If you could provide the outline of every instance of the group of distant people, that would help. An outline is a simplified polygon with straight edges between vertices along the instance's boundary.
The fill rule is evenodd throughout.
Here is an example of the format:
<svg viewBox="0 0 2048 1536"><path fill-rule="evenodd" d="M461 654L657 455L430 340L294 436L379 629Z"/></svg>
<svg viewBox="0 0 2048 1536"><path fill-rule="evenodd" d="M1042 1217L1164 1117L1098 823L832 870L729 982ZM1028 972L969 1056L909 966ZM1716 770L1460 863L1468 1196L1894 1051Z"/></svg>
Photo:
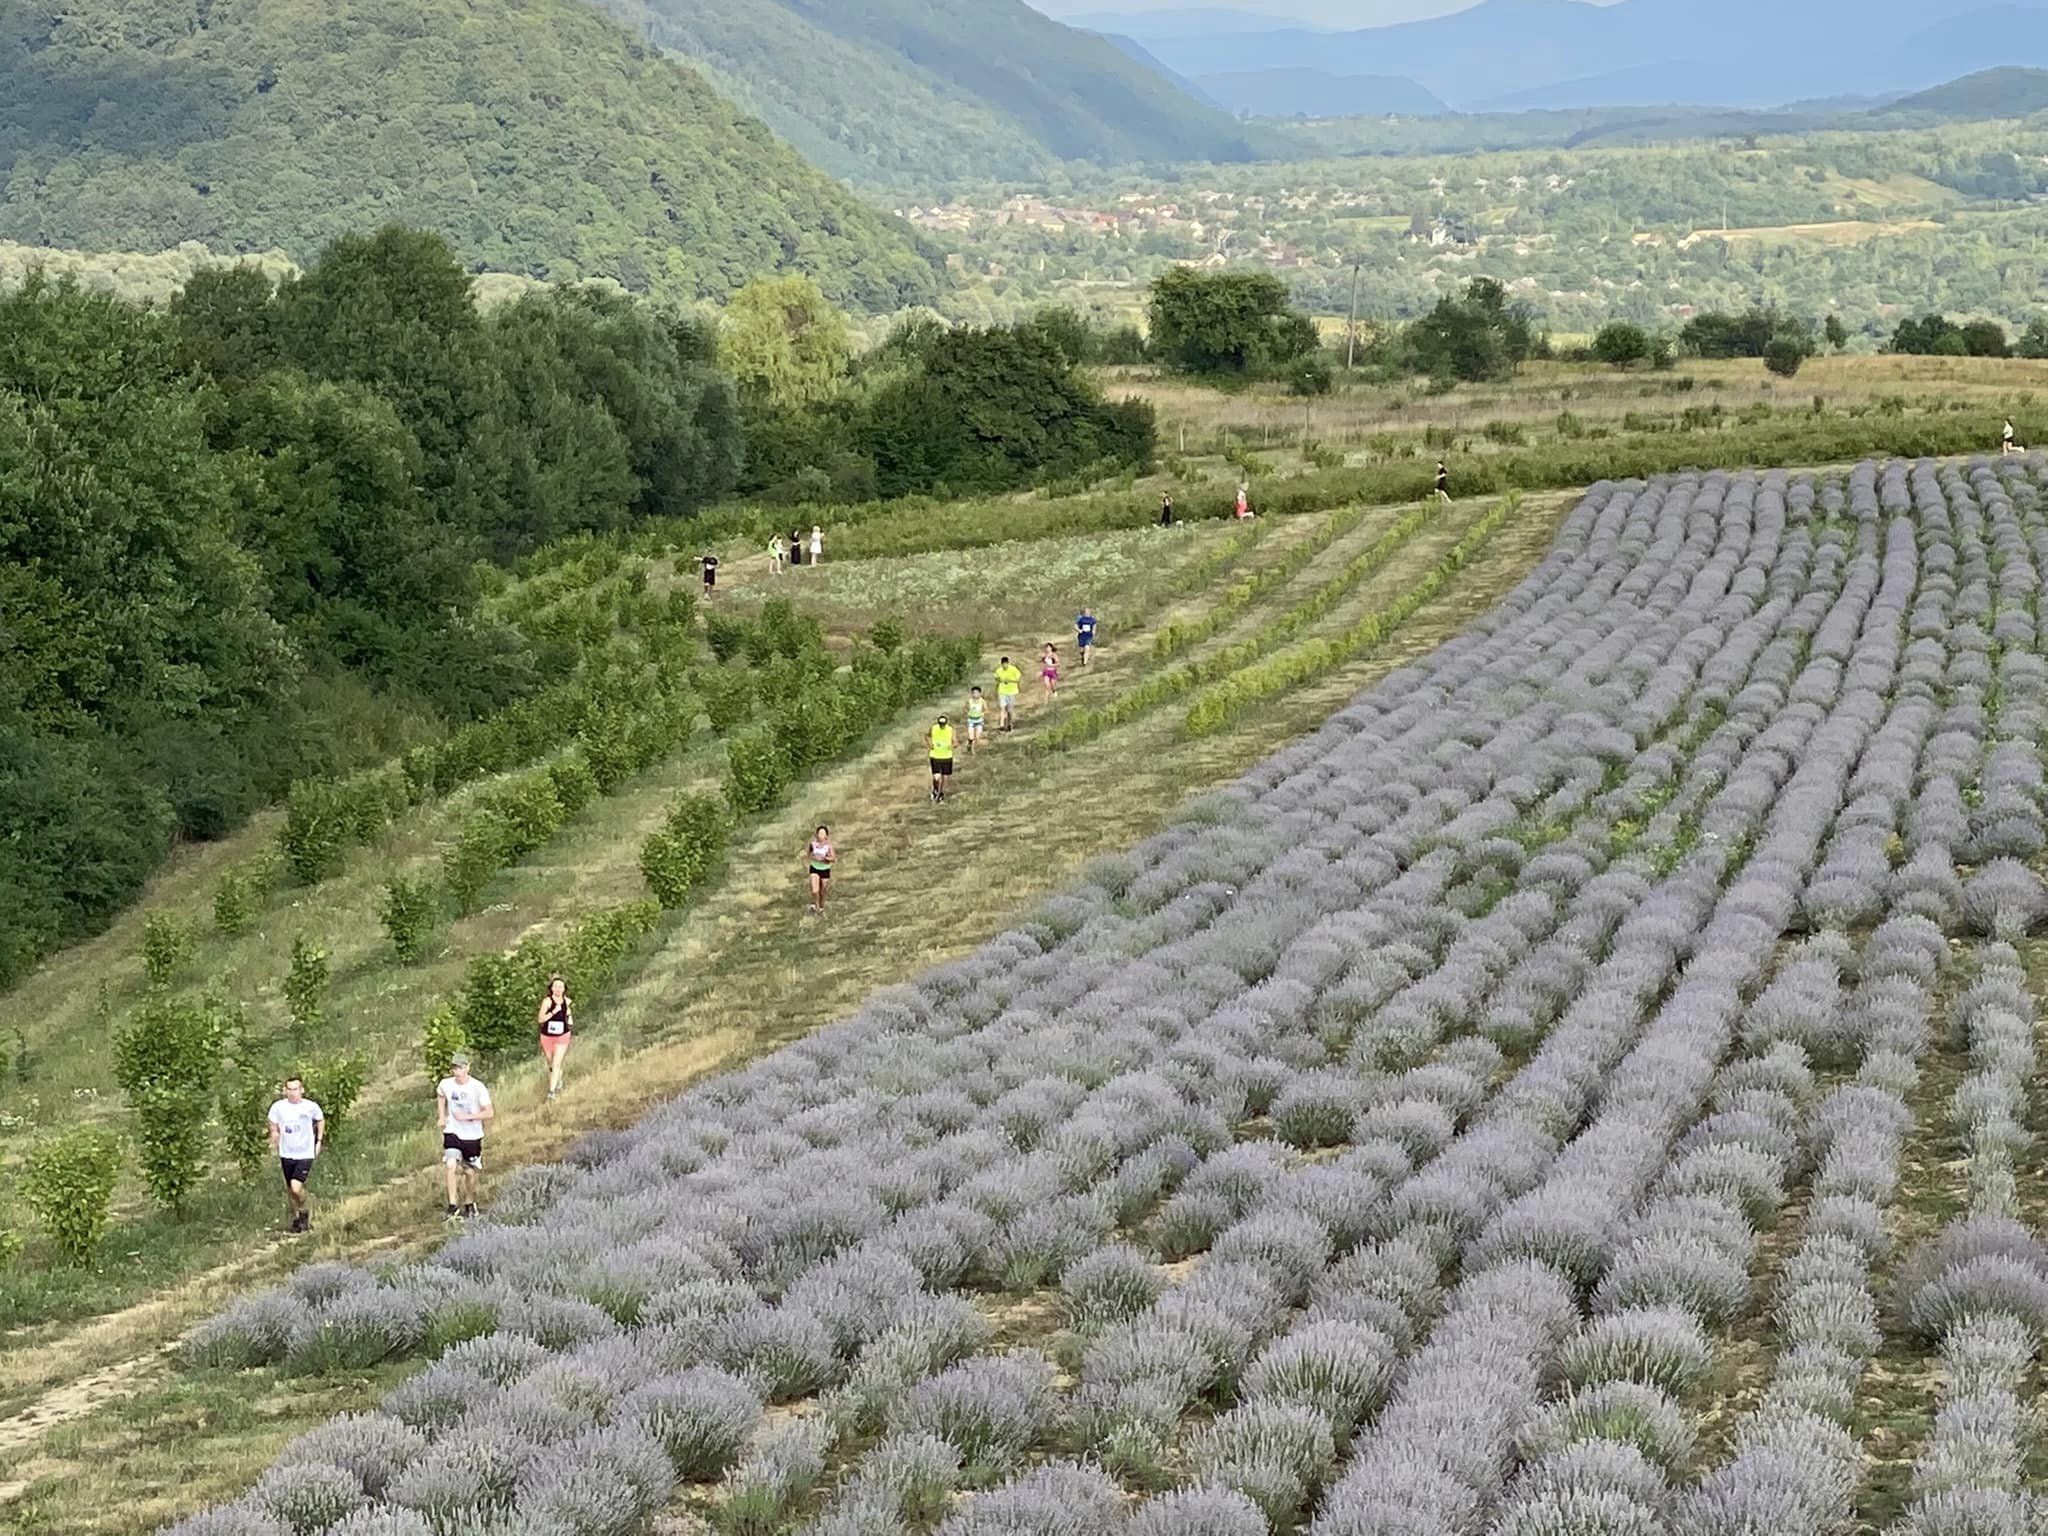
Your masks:
<svg viewBox="0 0 2048 1536"><path fill-rule="evenodd" d="M766 551L771 574L779 577L785 566L800 566L804 564L807 549L810 565L822 565L824 548L822 526L814 524L810 532L807 546L800 530L792 530L786 543L779 533L771 537Z"/></svg>

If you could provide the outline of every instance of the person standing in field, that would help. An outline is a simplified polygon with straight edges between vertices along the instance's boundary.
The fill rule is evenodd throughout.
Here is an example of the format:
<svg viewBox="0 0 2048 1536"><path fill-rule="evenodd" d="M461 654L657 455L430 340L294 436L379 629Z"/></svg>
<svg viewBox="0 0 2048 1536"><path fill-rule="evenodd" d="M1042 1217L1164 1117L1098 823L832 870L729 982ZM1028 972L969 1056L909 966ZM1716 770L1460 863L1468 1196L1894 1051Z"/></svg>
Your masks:
<svg viewBox="0 0 2048 1536"><path fill-rule="evenodd" d="M1011 658L1006 655L1001 658L995 673L1001 732L1007 733L1012 730L1015 705L1021 685L1022 671L1012 663Z"/></svg>
<svg viewBox="0 0 2048 1536"><path fill-rule="evenodd" d="M540 1050L548 1067L549 1082L547 1098L552 1101L560 1091L566 1057L573 1038L573 1013L564 978L559 973L551 977L539 1007L537 1018Z"/></svg>
<svg viewBox="0 0 2048 1536"><path fill-rule="evenodd" d="M985 715L986 705L983 691L978 684L970 688L966 711L967 752L972 755L985 737Z"/></svg>
<svg viewBox="0 0 2048 1536"><path fill-rule="evenodd" d="M767 549L772 575L779 576L783 570L785 550L782 539L779 533L772 536Z"/></svg>
<svg viewBox="0 0 2048 1536"><path fill-rule="evenodd" d="M821 526L814 524L810 534L810 544L809 548L811 564L815 565L822 564L823 538Z"/></svg>
<svg viewBox="0 0 2048 1536"><path fill-rule="evenodd" d="M301 1233L311 1230L307 1187L312 1165L324 1145L325 1127L324 1114L317 1103L305 1097L302 1080L295 1076L284 1080L281 1097L268 1110L268 1137L274 1153L279 1158L290 1211L288 1232Z"/></svg>
<svg viewBox="0 0 2048 1536"><path fill-rule="evenodd" d="M1097 622L1090 608L1084 605L1075 621L1079 654L1084 667L1089 665L1096 636Z"/></svg>
<svg viewBox="0 0 2048 1536"><path fill-rule="evenodd" d="M800 529L793 529L789 539L788 549L790 565L795 566L801 566L804 562L804 546Z"/></svg>
<svg viewBox="0 0 2048 1536"><path fill-rule="evenodd" d="M807 916L822 916L836 853L827 824L819 824L807 847L807 862L811 900Z"/></svg>
<svg viewBox="0 0 2048 1536"><path fill-rule="evenodd" d="M708 550L699 557L702 580L703 591L706 598L711 597L714 593L719 561L715 554Z"/></svg>
<svg viewBox="0 0 2048 1536"><path fill-rule="evenodd" d="M1045 699L1048 704L1052 703L1056 697L1059 675L1057 654L1053 645L1048 641L1044 647L1041 659L1041 678Z"/></svg>
<svg viewBox="0 0 2048 1536"><path fill-rule="evenodd" d="M1245 519L1250 513L1248 484L1241 482L1236 493L1234 516L1239 519Z"/></svg>
<svg viewBox="0 0 2048 1536"><path fill-rule="evenodd" d="M1434 486L1434 495L1440 501L1447 504L1451 501L1448 485L1448 473L1446 461L1440 459L1436 466Z"/></svg>
<svg viewBox="0 0 2048 1536"><path fill-rule="evenodd" d="M2004 420L2002 434L2002 453L2009 455L2015 451L2015 429L2009 418Z"/></svg>
<svg viewBox="0 0 2048 1536"><path fill-rule="evenodd" d="M494 1109L488 1087L470 1075L468 1055L459 1052L452 1057L450 1074L437 1087L437 1124L442 1134L447 1196L447 1216L477 1216L477 1198L486 1124L494 1118Z"/></svg>
<svg viewBox="0 0 2048 1536"><path fill-rule="evenodd" d="M1159 522L1160 527L1172 527L1175 520L1175 510L1173 498L1169 491L1162 494Z"/></svg>
<svg viewBox="0 0 2048 1536"><path fill-rule="evenodd" d="M931 797L934 804L942 804L945 800L954 763L954 733L947 716L941 713L928 734L929 762L931 777Z"/></svg>

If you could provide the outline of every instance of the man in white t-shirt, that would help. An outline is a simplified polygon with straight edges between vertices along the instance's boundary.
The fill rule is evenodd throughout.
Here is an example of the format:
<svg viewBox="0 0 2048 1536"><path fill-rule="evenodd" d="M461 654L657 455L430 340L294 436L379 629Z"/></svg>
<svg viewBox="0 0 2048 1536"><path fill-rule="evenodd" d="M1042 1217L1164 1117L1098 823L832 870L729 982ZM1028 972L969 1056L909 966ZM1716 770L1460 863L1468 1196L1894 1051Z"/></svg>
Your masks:
<svg viewBox="0 0 2048 1536"><path fill-rule="evenodd" d="M458 1053L451 1060L451 1075L441 1081L437 1089L438 1124L443 1136L443 1155L447 1184L447 1216L476 1216L479 1173L482 1161L484 1126L495 1115L487 1086L470 1075L468 1056Z"/></svg>
<svg viewBox="0 0 2048 1536"><path fill-rule="evenodd" d="M268 1113L268 1136L274 1152L279 1157L290 1208L289 1232L305 1232L311 1230L306 1187L313 1162L324 1145L325 1125L323 1112L317 1103L306 1098L302 1081L294 1076L283 1083L283 1097L273 1103Z"/></svg>

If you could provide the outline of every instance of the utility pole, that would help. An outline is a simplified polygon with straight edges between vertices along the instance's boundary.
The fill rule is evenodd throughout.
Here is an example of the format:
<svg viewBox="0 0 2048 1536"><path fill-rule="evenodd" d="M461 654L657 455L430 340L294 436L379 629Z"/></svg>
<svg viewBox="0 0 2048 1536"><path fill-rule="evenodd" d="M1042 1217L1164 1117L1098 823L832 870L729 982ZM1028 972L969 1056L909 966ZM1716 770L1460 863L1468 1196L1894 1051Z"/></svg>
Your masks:
<svg viewBox="0 0 2048 1536"><path fill-rule="evenodd" d="M1351 289L1350 312L1347 335L1346 373L1352 372L1355 355L1356 327L1360 273L1362 265L1362 257L1355 256L1353 264L1353 281Z"/></svg>

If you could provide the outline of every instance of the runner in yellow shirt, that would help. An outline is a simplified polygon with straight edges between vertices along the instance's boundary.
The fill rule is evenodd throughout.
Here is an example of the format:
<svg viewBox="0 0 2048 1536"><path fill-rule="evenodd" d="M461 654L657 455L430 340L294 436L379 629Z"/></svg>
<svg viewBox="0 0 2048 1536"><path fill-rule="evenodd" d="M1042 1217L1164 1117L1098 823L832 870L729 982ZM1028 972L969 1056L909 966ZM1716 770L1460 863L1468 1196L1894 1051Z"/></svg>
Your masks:
<svg viewBox="0 0 2048 1536"><path fill-rule="evenodd" d="M954 734L946 715L941 714L928 734L930 778L932 803L943 803L954 763Z"/></svg>
<svg viewBox="0 0 2048 1536"><path fill-rule="evenodd" d="M1022 674L1008 656L1003 656L995 672L998 703L1001 720L1000 729L1007 734L1013 728L1013 713L1021 685Z"/></svg>

